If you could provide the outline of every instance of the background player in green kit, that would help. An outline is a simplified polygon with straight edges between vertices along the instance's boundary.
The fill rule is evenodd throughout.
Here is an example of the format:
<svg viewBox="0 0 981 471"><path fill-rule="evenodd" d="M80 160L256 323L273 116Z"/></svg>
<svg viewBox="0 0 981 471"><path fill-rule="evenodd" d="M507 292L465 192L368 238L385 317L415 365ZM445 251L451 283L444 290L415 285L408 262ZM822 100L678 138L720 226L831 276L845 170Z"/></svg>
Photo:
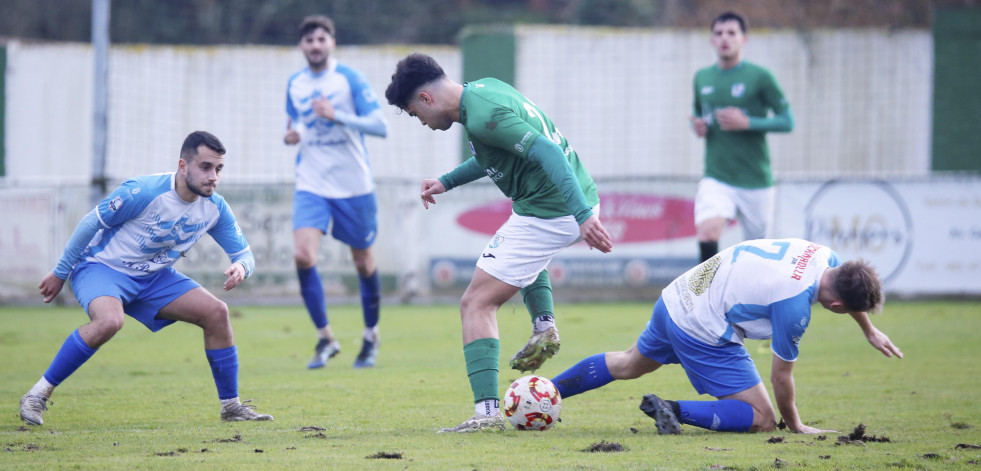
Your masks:
<svg viewBox="0 0 981 471"><path fill-rule="evenodd" d="M504 429L506 422L499 410L498 367L500 352L496 315L498 308L520 290L533 319L533 334L527 345L512 358L511 367L521 370L535 370L558 349L559 341L553 318L551 289L545 269L553 256L566 247L580 240L603 252L612 250L611 238L597 217L599 200L595 184L570 145L541 110L508 84L492 78L460 84L449 79L433 58L416 52L399 61L386 92L387 101L434 130L447 130L455 121L465 126L472 157L445 175L423 181L421 197L426 208L435 203L435 195L486 176L492 179L505 195L512 199L513 214L493 237L478 260L474 275L461 301L463 348L475 404L475 415L458 426L441 432L469 432L485 429Z"/></svg>
<svg viewBox="0 0 981 471"><path fill-rule="evenodd" d="M768 70L743 60L743 49L747 41L745 20L737 14L727 11L713 21L711 43L718 56L717 63L697 71L694 78L694 116L691 120L695 134L705 138L705 171L697 189L694 215L702 262L718 253L718 242L726 223L739 216L746 240L766 238L776 201L766 136L766 132L790 132L793 127L793 118L788 104L776 80Z"/></svg>

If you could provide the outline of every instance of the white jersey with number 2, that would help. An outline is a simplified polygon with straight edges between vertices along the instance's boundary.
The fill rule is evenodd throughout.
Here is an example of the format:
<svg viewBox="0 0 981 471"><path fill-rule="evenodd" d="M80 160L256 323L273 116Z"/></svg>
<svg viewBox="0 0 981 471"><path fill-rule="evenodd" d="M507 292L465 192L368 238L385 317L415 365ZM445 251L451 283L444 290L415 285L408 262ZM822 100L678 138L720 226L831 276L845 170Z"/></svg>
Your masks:
<svg viewBox="0 0 981 471"><path fill-rule="evenodd" d="M827 247L800 239L760 239L741 243L726 249L677 278L663 290L662 297L673 322L687 334L710 345L721 345L729 342L743 344L744 339L771 339L771 350L784 361L794 361L798 355L798 344L809 323L812 304L816 303L822 274L827 269L841 264L836 253Z"/></svg>

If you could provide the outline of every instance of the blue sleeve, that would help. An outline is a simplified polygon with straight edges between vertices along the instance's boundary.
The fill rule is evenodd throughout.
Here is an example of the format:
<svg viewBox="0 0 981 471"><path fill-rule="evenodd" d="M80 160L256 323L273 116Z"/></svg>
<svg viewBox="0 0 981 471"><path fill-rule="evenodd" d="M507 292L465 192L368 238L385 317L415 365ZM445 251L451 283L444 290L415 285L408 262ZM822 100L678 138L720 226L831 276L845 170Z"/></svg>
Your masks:
<svg viewBox="0 0 981 471"><path fill-rule="evenodd" d="M294 76L290 78L287 84L286 95L286 112L289 118L295 122L299 120L299 114L295 107L294 107L292 99L290 95L290 88L293 81Z"/></svg>
<svg viewBox="0 0 981 471"><path fill-rule="evenodd" d="M361 73L350 67L339 65L337 68L337 72L345 76L348 81L351 91L356 113L359 116L365 116L380 108L375 94L369 83Z"/></svg>
<svg viewBox="0 0 981 471"><path fill-rule="evenodd" d="M554 142L546 138L537 138L534 142L528 152L528 160L536 163L541 166L550 179L556 186L564 198L572 214L580 225L593 214L590 207L587 203L581 187L562 149Z"/></svg>
<svg viewBox="0 0 981 471"><path fill-rule="evenodd" d="M107 228L115 227L139 215L153 199L157 193L155 188L143 185L135 180L128 180L102 200L96 208L98 219ZM169 184L169 178L165 180Z"/></svg>
<svg viewBox="0 0 981 471"><path fill-rule="evenodd" d="M95 208L83 217L77 226L66 246L63 254L53 271L56 276L63 280L67 279L72 269L79 259L82 253L87 247L94 237L102 227Z"/></svg>
<svg viewBox="0 0 981 471"><path fill-rule="evenodd" d="M219 209L219 217L217 223L208 232L227 254L233 263L240 263L245 267L247 279L254 270L255 260L247 241L237 222L233 212L223 199L211 197Z"/></svg>
<svg viewBox="0 0 981 471"><path fill-rule="evenodd" d="M828 264L829 268L834 268L840 266L842 262L839 256L835 251L831 250L831 252L828 260Z"/></svg>
<svg viewBox="0 0 981 471"><path fill-rule="evenodd" d="M486 173L476 161L475 157L471 157L459 165L451 171L438 178L448 192L451 189L476 180L486 175Z"/></svg>
<svg viewBox="0 0 981 471"><path fill-rule="evenodd" d="M809 324L811 313L811 294L813 287L795 296L775 303L769 306L772 329L771 349L775 355L788 362L795 361L799 353L798 349L800 340Z"/></svg>
<svg viewBox="0 0 981 471"><path fill-rule="evenodd" d="M366 115L354 115L335 109L333 121L340 123L362 133L385 138L387 134L387 123L381 110L377 109Z"/></svg>

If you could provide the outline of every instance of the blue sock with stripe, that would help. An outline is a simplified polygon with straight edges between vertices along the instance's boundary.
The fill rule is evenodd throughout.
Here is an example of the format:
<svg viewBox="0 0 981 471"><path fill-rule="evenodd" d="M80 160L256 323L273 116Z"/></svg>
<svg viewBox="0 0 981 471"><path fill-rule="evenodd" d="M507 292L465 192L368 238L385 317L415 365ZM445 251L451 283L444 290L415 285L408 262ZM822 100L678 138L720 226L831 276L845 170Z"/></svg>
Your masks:
<svg viewBox="0 0 981 471"><path fill-rule="evenodd" d="M226 348L218 349L206 350L206 355L210 365L220 400L230 399L238 397L238 374L239 366L237 356L237 349L235 345Z"/></svg>
<svg viewBox="0 0 981 471"><path fill-rule="evenodd" d="M365 327L372 328L378 324L380 312L380 293L381 289L379 271L376 269L374 273L365 277L360 277L360 293Z"/></svg>
<svg viewBox="0 0 981 471"><path fill-rule="evenodd" d="M557 387L562 398L570 397L606 385L614 380L606 365L605 353L599 353L584 359L575 365L550 380Z"/></svg>
<svg viewBox="0 0 981 471"><path fill-rule="evenodd" d="M301 294L311 319L317 328L320 329L327 326L328 322L324 291L321 279L315 265L314 267L303 269L297 269L298 278L299 278Z"/></svg>
<svg viewBox="0 0 981 471"><path fill-rule="evenodd" d="M93 355L97 350L88 346L81 337L76 328L66 339L49 366L43 376L51 384L57 386L69 376L73 373Z"/></svg>
<svg viewBox="0 0 981 471"><path fill-rule="evenodd" d="M732 399L714 401L667 401L677 403L680 408L678 419L682 423L706 429L719 431L748 432L753 423L753 407L745 402Z"/></svg>

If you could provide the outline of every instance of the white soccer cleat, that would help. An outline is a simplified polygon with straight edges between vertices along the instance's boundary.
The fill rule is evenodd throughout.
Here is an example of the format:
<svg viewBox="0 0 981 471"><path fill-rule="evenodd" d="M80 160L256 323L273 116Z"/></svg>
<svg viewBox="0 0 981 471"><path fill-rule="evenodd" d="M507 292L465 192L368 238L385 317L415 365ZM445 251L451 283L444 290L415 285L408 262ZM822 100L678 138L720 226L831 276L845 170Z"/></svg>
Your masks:
<svg viewBox="0 0 981 471"><path fill-rule="evenodd" d="M273 421L273 416L266 414L259 414L254 410L255 406L250 404L245 404L240 402L235 402L223 405L221 412L221 419L224 421L234 422L241 421ZM247 403L252 399L245 401Z"/></svg>
<svg viewBox="0 0 981 471"><path fill-rule="evenodd" d="M507 421L499 411L497 414L489 416L481 414L476 414L459 425L455 427L442 429L437 433L470 433L480 431L503 431L507 429Z"/></svg>
<svg viewBox="0 0 981 471"><path fill-rule="evenodd" d="M20 405L20 418L29 425L43 425L42 415L47 409L47 402L53 404L50 399L44 396L27 393L21 398Z"/></svg>

